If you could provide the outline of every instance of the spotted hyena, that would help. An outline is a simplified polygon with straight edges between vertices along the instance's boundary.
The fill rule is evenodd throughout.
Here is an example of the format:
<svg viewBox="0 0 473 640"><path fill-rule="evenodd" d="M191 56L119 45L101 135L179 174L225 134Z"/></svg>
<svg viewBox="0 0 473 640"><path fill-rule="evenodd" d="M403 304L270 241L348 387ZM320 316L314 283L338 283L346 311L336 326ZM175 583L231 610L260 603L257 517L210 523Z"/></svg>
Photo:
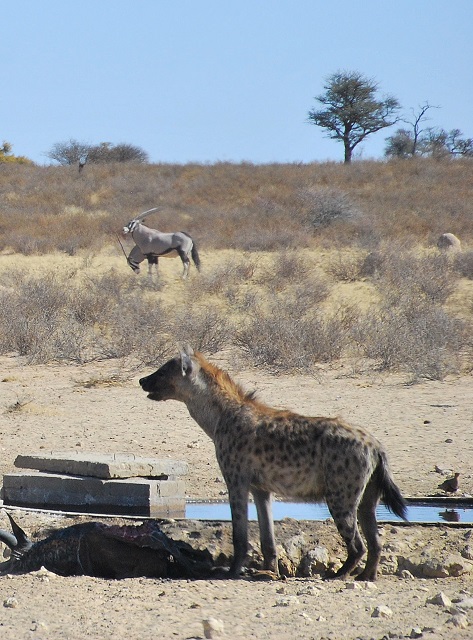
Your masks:
<svg viewBox="0 0 473 640"><path fill-rule="evenodd" d="M325 500L339 532L347 547L347 559L333 577L344 578L354 571L364 554L365 548L358 529L358 520L367 543L368 553L365 567L357 577L361 580L375 580L381 549L378 533L375 510L381 497L389 508L400 517L405 518L405 502L390 473L385 452L378 440L364 430L350 426L337 418L307 417L285 410L270 408L247 393L223 371L207 361L201 354L186 348L180 355L170 360L154 373L140 380L140 385L152 400L161 401L172 399L184 402L193 418L214 442L217 459L228 489L232 518L234 555L229 575L235 577L239 576L246 557L248 544L248 523L247 508L249 492L253 494L259 522L261 548L265 569L278 573L278 567L271 504L272 493L309 502Z"/></svg>

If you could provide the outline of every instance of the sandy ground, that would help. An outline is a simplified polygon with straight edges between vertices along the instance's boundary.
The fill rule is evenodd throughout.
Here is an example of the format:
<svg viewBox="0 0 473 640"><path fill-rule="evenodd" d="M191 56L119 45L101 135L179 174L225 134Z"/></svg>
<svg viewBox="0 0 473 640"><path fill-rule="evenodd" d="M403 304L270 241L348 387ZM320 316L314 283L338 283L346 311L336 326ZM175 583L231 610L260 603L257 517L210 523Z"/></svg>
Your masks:
<svg viewBox="0 0 473 640"><path fill-rule="evenodd" d="M290 578L284 582L131 579L114 581L84 577L65 578L32 574L0 577L0 640L42 639L141 639L145 637L185 640L205 638L203 620L212 617L222 622L225 638L250 639L302 638L343 640L418 637L447 640L473 637L473 611L466 614L472 626L465 628L454 626L452 608L426 602L441 591L452 601L473 597L473 571L449 578L412 578L389 574L384 569L373 589L363 583L358 589L347 588L347 583L322 581L321 577ZM152 370L130 371L113 361L83 365L27 365L14 355L0 358L0 475L13 471L16 455L45 451L129 452L148 457L166 457L188 461L190 468L186 481L188 499L221 499L225 489L211 443L180 403L151 403L138 386L138 378ZM409 386L401 376L356 373L348 363L335 369L321 368L317 376L275 376L240 364L229 352L211 358L267 403L311 415L337 415L374 433L386 447L396 481L406 496L435 495L443 478L434 468L460 472L460 495L473 495L473 378L468 376L437 382L426 382ZM473 528L445 524L435 527L385 525L381 526L385 555L398 548L411 556L457 554L473 542ZM299 533L328 549L334 561L343 555L340 540L331 522L287 522L276 523L278 543ZM32 535L50 527L62 527L76 520L53 513L36 513L25 510L17 513L18 522ZM49 259L2 255L2 269L49 264ZM196 541L195 523L184 521L169 523L175 535ZM204 526L198 534L201 542L216 543L215 526ZM373 617L374 610L382 605L390 608L391 617ZM229 524L218 524L219 539L229 541ZM252 546L258 548L256 523L251 523ZM0 529L9 527L5 511L0 509ZM181 266L177 263L171 267L178 275ZM113 260L124 262L117 250ZM111 266L107 256L103 266Z"/></svg>
<svg viewBox="0 0 473 640"><path fill-rule="evenodd" d="M30 638L127 638L132 640L151 635L158 638L204 638L203 620L212 617L222 621L227 638L330 638L337 639L409 637L415 627L427 638L471 638L472 628L455 627L448 608L425 602L442 590L451 600L473 595L473 572L455 578L413 579L381 574L375 588L348 589L342 582L325 582L318 578L289 578L286 582L224 581L172 581L148 579L106 580L85 577L67 578L30 575L0 577L0 637L4 640ZM15 457L21 453L72 450L110 452L132 452L139 455L187 460L191 468L186 480L188 499L221 498L224 488L211 443L178 402L151 403L136 382L147 370L127 376L117 363L109 362L75 366L27 366L14 356L0 358L0 474L13 471ZM356 376L344 368L322 371L316 376L272 376L259 370L241 369L226 353L211 359L230 370L232 375L268 403L314 415L338 415L373 432L386 446L397 482L406 496L434 495L442 478L434 466L461 472L460 494L473 494L472 456L473 378L469 377L406 386L400 377ZM384 545L407 544L412 554L432 545L459 552L471 535L469 528L383 525ZM298 532L310 532L329 549L341 548L333 524L296 522ZM27 532L42 526L66 526L71 520L54 514L34 514L25 511L16 514ZM390 608L393 617L372 617L374 609L382 604ZM8 528L6 514L0 511L0 527ZM177 524L184 532L189 525L184 521ZM256 528L252 525L252 538L256 546ZM287 534L278 524L277 536Z"/></svg>

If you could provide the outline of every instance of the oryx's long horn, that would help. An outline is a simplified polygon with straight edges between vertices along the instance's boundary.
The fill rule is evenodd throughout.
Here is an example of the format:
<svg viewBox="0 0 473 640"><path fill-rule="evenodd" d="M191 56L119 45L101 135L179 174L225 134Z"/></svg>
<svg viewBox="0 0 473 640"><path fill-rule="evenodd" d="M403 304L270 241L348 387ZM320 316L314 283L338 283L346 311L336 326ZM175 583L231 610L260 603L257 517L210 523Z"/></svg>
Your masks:
<svg viewBox="0 0 473 640"><path fill-rule="evenodd" d="M5 530L1 529L0 530L0 542L2 542L8 546L11 550L14 550L17 546L18 543L16 537L11 533Z"/></svg>
<svg viewBox="0 0 473 640"><path fill-rule="evenodd" d="M23 551L29 549L33 544L29 539L26 534L19 525L16 524L11 515L7 511L7 515L10 521L13 533L13 536L16 540L16 550L19 551L19 550Z"/></svg>
<svg viewBox="0 0 473 640"><path fill-rule="evenodd" d="M141 220L147 215L152 212L162 208L160 205L159 207L155 207L139 214L139 215L134 218L134 220Z"/></svg>

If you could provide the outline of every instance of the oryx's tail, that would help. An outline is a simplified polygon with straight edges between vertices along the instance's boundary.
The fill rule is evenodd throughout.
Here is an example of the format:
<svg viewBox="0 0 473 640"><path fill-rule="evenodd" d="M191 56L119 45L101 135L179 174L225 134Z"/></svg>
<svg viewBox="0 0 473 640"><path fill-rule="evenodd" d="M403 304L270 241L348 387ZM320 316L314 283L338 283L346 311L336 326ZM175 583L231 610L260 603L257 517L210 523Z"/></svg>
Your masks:
<svg viewBox="0 0 473 640"><path fill-rule="evenodd" d="M191 253L193 261L198 271L200 271L200 264L201 266L200 257L197 248L194 241L193 242Z"/></svg>

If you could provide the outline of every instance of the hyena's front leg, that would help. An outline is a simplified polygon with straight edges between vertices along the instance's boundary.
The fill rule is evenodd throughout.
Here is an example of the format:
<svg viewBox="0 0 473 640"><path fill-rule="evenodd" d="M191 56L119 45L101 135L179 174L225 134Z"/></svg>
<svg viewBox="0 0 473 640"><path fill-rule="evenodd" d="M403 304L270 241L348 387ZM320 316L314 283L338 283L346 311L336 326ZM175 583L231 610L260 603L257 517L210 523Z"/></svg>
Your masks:
<svg viewBox="0 0 473 640"><path fill-rule="evenodd" d="M251 490L253 495L257 512L260 534L260 540L261 548L264 560L264 569L278 574L278 567L277 554L274 533L274 525L272 513L272 505L271 503L272 497L270 492L252 488Z"/></svg>
<svg viewBox="0 0 473 640"><path fill-rule="evenodd" d="M227 485L229 493L229 501L231 510L233 539L234 555L229 572L229 577L235 578L239 577L241 570L246 559L248 548L248 506L249 488L238 483L232 484L227 481Z"/></svg>

